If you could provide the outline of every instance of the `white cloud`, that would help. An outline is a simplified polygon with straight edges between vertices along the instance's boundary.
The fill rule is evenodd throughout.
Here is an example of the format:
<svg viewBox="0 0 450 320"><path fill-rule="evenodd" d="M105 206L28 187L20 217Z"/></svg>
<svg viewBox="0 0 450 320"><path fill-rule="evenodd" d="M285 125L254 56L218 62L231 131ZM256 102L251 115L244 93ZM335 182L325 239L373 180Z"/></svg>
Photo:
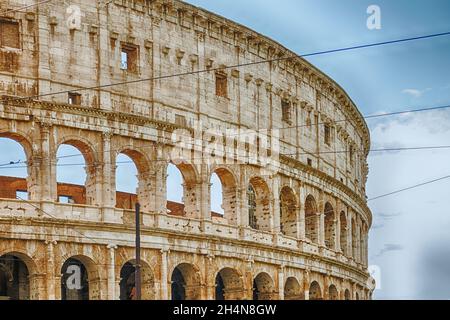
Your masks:
<svg viewBox="0 0 450 320"><path fill-rule="evenodd" d="M400 251L404 250L404 246L403 245L395 244L385 244L383 249L377 254L377 257L379 257L383 255L388 252L395 251Z"/></svg>
<svg viewBox="0 0 450 320"><path fill-rule="evenodd" d="M382 289L375 292L375 298L398 299L425 298L418 282L422 277L416 266L420 266L421 248L432 244L436 236L444 241L450 225L450 201L448 194L450 181L442 181L368 203L373 213L374 220L370 235L370 264L377 265L382 269ZM414 185L450 174L450 149L381 153L370 154L369 162L370 173L367 188L369 198ZM444 110L411 114L370 121L371 132L373 147L382 148L393 146L408 147L450 145L450 111ZM386 246L386 244L395 244L395 246Z"/></svg>
<svg viewBox="0 0 450 320"><path fill-rule="evenodd" d="M412 96L414 98L418 98L422 97L424 93L431 90L431 88L428 88L423 90L415 89L406 89L402 90L402 93L405 94Z"/></svg>

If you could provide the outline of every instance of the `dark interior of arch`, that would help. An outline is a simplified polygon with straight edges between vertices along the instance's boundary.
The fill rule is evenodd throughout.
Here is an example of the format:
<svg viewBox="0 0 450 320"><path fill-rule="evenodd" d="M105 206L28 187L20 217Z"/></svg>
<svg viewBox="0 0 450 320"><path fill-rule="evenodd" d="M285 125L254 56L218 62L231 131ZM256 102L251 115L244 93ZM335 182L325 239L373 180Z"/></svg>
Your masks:
<svg viewBox="0 0 450 320"><path fill-rule="evenodd" d="M80 260L73 258L69 258L64 264L61 270L61 300L89 300L89 285L88 274L85 266Z"/></svg>
<svg viewBox="0 0 450 320"><path fill-rule="evenodd" d="M225 300L225 291L224 293L225 287L224 282L222 277L220 273L218 273L216 277L215 284L215 294L216 300Z"/></svg>
<svg viewBox="0 0 450 320"><path fill-rule="evenodd" d="M127 262L122 268L120 274L120 300L134 300L135 277L135 273L136 269L134 265L129 262Z"/></svg>
<svg viewBox="0 0 450 320"><path fill-rule="evenodd" d="M185 290L186 282L184 278L183 274L179 268L180 267L176 267L172 274L171 281L171 296L172 300L186 300L186 292Z"/></svg>
<svg viewBox="0 0 450 320"><path fill-rule="evenodd" d="M30 300L30 293L29 274L28 269L25 263L19 258L13 255L8 254L0 257L0 300Z"/></svg>

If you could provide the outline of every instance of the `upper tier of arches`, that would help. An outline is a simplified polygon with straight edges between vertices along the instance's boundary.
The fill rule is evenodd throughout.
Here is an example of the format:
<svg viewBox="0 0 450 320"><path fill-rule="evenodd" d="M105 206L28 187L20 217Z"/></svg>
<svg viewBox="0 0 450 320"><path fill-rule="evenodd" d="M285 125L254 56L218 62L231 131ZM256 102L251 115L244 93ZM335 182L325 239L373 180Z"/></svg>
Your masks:
<svg viewBox="0 0 450 320"><path fill-rule="evenodd" d="M57 143L49 154L47 162L40 162L40 166L32 162L36 160L36 154L27 155L27 159L33 159L26 163L28 175L23 184L9 184L9 188L15 188L12 193L2 192L4 198L16 197L15 191L28 192L28 200L41 201L44 194L50 202L61 202L61 197L69 198L71 204L94 206L109 206L132 210L134 203L139 202L144 213L161 212L185 217L191 219L211 219L228 225L241 226L267 233L279 233L286 237L300 240L338 252L363 264L367 264L367 239L370 223L353 207L331 192L327 193L307 182L290 178L279 173L269 178L262 175L255 166L229 165L198 166L184 161L173 165L180 172L183 194L180 206L168 202L167 171L170 162L161 158L155 159L155 145L136 145L128 141L124 146L116 141L111 144L119 147L113 147L103 154L96 151L95 140L87 142L81 135L79 140L73 135L69 139L56 139ZM64 186L57 181L57 172L62 169L58 164L58 159L75 156L75 161L86 173L86 181L84 187L80 186L74 191L75 186ZM119 165L116 160L120 154L125 154L136 167L137 175L136 194L117 192L116 173ZM218 175L222 190L221 199L211 199L211 179L213 175ZM78 150L79 154L58 156L57 151L61 145L69 145ZM18 134L2 134L13 140L26 151L26 138L18 138ZM212 213L211 201L222 201L223 214ZM110 169L105 172L106 164ZM47 172L43 177L42 171Z"/></svg>

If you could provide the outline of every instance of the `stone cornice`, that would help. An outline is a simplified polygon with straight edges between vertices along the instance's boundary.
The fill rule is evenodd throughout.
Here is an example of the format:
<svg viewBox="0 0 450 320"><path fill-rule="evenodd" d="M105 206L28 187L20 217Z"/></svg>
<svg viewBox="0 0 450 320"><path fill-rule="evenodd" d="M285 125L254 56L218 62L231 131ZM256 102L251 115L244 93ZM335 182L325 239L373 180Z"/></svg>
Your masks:
<svg viewBox="0 0 450 320"><path fill-rule="evenodd" d="M72 114L85 115L94 116L107 121L118 121L141 126L151 126L157 129L165 130L169 132L178 129L186 129L183 127L178 125L151 119L149 117L118 112L99 109L77 105L65 104L57 102L53 102L33 100L34 101L26 100L23 105L30 109L37 109L64 112L69 112ZM11 99L15 99L11 97L6 97ZM6 99L6 104L8 103Z"/></svg>

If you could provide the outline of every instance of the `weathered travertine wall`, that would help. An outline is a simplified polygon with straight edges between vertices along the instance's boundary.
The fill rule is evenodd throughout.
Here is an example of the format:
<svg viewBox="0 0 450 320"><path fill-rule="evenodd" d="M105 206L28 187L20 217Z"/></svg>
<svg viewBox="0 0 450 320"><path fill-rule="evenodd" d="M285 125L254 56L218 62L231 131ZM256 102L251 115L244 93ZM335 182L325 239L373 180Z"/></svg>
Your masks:
<svg viewBox="0 0 450 320"><path fill-rule="evenodd" d="M20 258L29 271L29 297L35 299L61 299L61 274L69 257L85 266L89 298L116 299L122 297L127 276L121 268L128 262L133 263L133 212L116 207L115 172L116 156L121 153L128 155L137 165L139 182L137 197L142 206L144 271L147 298L168 298L175 292L183 292L183 298L331 298L369 298L371 285L367 271L367 239L372 217L365 200L366 159L370 143L368 130L362 117L346 93L331 79L302 59L298 58L234 68L230 66L293 55L289 51L270 39L226 19L179 1L156 1L133 0L97 1L80 0L76 1L54 1L20 12L6 13L0 20L2 34L0 47L0 136L14 139L23 146L27 157L29 201L0 199L0 237L0 254ZM223 133L226 129L277 130L280 136L280 161L276 171L269 175L258 163L211 164L200 162L177 164L185 180L184 217L168 216L166 202L166 171L174 145L171 139L173 131L198 125ZM56 153L61 144L73 145L83 154L87 173L84 204L58 204L57 167ZM223 184L225 216L220 218L211 215L209 190L211 173L217 173ZM35 2L11 0L0 2L0 12ZM158 79L110 86L105 85L153 78ZM182 76L160 79L165 75L184 73ZM122 54L128 55L127 67L122 64ZM186 74L209 68L209 72ZM17 96L33 97L19 100Z"/></svg>

